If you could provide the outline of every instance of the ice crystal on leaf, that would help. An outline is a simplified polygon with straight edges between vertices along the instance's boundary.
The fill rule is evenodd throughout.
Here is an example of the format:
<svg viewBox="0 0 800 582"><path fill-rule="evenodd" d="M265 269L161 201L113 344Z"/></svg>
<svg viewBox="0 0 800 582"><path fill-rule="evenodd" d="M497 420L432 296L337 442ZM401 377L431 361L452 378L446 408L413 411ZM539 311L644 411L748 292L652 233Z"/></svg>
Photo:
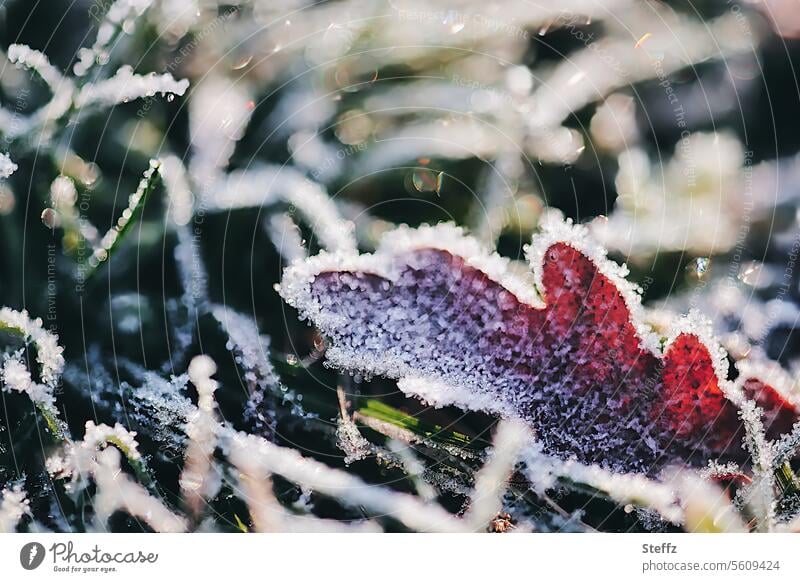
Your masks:
<svg viewBox="0 0 800 582"><path fill-rule="evenodd" d="M552 212L543 221L543 229L526 251L534 273L532 282L511 274L506 260L484 251L476 241L449 224L415 229L403 227L386 235L375 255L321 254L287 268L280 293L332 341L327 355L331 364L355 372L384 375L399 380L399 388L436 406L451 405L523 419L533 428L546 453L620 471L655 473L668 464L705 464L709 458L744 456L738 406L751 399L767 411L766 420L797 416L797 407L781 397L778 390L755 377L740 377L736 383L728 381L725 354L700 316L692 314L677 321L665 342L643 324L641 303L636 287L625 279L626 269L610 261L582 228Z"/></svg>

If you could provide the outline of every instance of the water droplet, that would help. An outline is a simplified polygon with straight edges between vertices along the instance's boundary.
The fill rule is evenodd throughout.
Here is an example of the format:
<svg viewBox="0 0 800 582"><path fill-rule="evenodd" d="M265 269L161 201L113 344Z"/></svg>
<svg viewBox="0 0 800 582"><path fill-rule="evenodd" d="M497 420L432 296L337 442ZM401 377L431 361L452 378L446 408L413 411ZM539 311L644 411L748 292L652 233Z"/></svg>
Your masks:
<svg viewBox="0 0 800 582"><path fill-rule="evenodd" d="M426 168L419 168L414 170L412 177L412 183L415 189L419 192L434 192L440 195L443 179L443 173L434 171Z"/></svg>
<svg viewBox="0 0 800 582"><path fill-rule="evenodd" d="M233 64L232 67L233 70L239 70L243 69L249 65L253 59L253 55L244 55L236 60Z"/></svg>
<svg viewBox="0 0 800 582"><path fill-rule="evenodd" d="M168 93L166 97L166 100L169 102L173 102L175 98L175 95L171 93Z"/></svg>
<svg viewBox="0 0 800 582"><path fill-rule="evenodd" d="M51 230L56 228L59 224L59 217L57 212L52 208L45 208L41 214L41 219L44 225Z"/></svg>
<svg viewBox="0 0 800 582"><path fill-rule="evenodd" d="M287 354L286 359L287 364L291 366L295 366L297 365L299 361L296 355L292 354Z"/></svg>

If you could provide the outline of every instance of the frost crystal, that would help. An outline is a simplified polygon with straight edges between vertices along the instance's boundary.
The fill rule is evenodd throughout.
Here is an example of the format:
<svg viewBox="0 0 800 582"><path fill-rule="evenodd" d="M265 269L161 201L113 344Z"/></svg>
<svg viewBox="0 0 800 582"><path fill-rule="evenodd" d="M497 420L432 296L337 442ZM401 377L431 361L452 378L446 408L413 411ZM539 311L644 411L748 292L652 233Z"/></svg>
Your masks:
<svg viewBox="0 0 800 582"><path fill-rule="evenodd" d="M38 375L40 382L34 380L30 370L23 359L23 350L4 355L0 376L3 390L12 390L25 393L44 415L50 430L58 436L65 437L67 429L66 425L58 419L58 411L55 405L54 392L64 368L63 348L59 346L57 336L45 330L40 319L31 320L26 311L19 312L4 306L0 311L0 329L21 335L26 345L32 343L35 348L37 361L40 365Z"/></svg>
<svg viewBox="0 0 800 582"><path fill-rule="evenodd" d="M17 482L9 487L4 487L0 492L0 533L13 533L22 517L30 514L30 502L24 489L21 482Z"/></svg>
<svg viewBox="0 0 800 582"><path fill-rule="evenodd" d="M0 153L0 179L7 178L12 175L17 168L17 164L12 161L8 154Z"/></svg>

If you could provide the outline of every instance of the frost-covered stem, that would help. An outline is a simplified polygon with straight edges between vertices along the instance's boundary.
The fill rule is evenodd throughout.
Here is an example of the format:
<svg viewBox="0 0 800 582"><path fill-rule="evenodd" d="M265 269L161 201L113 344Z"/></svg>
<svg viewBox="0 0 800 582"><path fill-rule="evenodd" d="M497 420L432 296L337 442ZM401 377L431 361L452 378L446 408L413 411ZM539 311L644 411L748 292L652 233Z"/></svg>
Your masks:
<svg viewBox="0 0 800 582"><path fill-rule="evenodd" d="M425 502L434 502L437 496L436 490L423 478L425 470L423 463L417 458L412 449L406 442L392 438L390 438L387 444L389 451L398 457L408 477L413 483L417 493Z"/></svg>
<svg viewBox="0 0 800 582"><path fill-rule="evenodd" d="M254 168L232 172L220 182L212 195L208 195L205 203L210 210L221 211L237 208L266 206L282 201L288 202L292 207L290 215L296 210L310 225L319 241L327 250L350 255L356 253L357 247L353 232L353 224L341 216L334 202L323 187L307 178L293 167L262 166Z"/></svg>
<svg viewBox="0 0 800 582"><path fill-rule="evenodd" d="M365 458L372 452L373 448L372 444L362 436L357 426L352 420L347 410L347 401L343 386L339 385L337 391L340 413L337 423L337 428L336 432L337 440L337 445L345 454L344 463L348 464Z"/></svg>
<svg viewBox="0 0 800 582"><path fill-rule="evenodd" d="M88 279L100 265L108 260L116 250L133 224L137 222L140 217L149 195L154 191L160 181L160 162L156 160L151 160L148 168L144 173L135 192L129 196L128 204L116 224L105 233L93 251L87 262L90 270L84 277Z"/></svg>
<svg viewBox="0 0 800 582"><path fill-rule="evenodd" d="M291 263L295 261L305 259L308 255L299 231L298 227L287 213L282 213L265 218L264 223L264 228L276 249L282 258L286 263Z"/></svg>
<svg viewBox="0 0 800 582"><path fill-rule="evenodd" d="M107 106L128 102L136 99L153 97L157 94L169 96L183 96L189 86L189 81L185 79L177 80L169 73L158 74L153 72L141 75L135 74L130 66L124 64L111 78L101 81L84 85L77 94L75 98L75 107L80 108L98 105Z"/></svg>
<svg viewBox="0 0 800 582"><path fill-rule="evenodd" d="M152 5L153 0L117 0L107 8L103 19L99 25L95 41L90 48L83 48L78 51L78 60L75 64L73 70L76 76L81 77L87 76L97 65L105 64L109 58L109 52L116 41L124 31L128 27Z"/></svg>
<svg viewBox="0 0 800 582"><path fill-rule="evenodd" d="M670 481L674 484L684 512L684 530L690 532L734 532L747 533L747 527L726 495L721 488L709 482L698 475L690 472L681 472Z"/></svg>
<svg viewBox="0 0 800 582"><path fill-rule="evenodd" d="M612 472L596 465L585 465L574 460L562 461L543 453L539 444L527 448L523 456L526 464L526 473L534 490L538 492L543 492L558 485L558 480L565 480L578 484L584 484L600 491L621 504L631 504L647 508L657 512L666 520L676 524L683 524L684 515L673 489L667 484L649 479L643 475L635 473L620 474Z"/></svg>
<svg viewBox="0 0 800 582"><path fill-rule="evenodd" d="M121 454L117 449L109 447L98 453L92 471L92 475L97 485L97 492L93 499L93 506L95 513L95 522L97 529L104 529L109 518L117 511L122 510L134 517L143 520L149 527L158 532L176 533L186 531L187 525L184 518L177 516L158 500L150 495L142 486L132 480L122 471L120 466Z"/></svg>
<svg viewBox="0 0 800 582"><path fill-rule="evenodd" d="M488 460L475 477L474 490L471 497L471 506L463 518L475 531L485 531L490 521L502 511L502 497L505 492L509 480L519 457L525 445L532 442L532 435L527 427L522 421L508 420L499 423L493 443L493 448Z"/></svg>
<svg viewBox="0 0 800 582"><path fill-rule="evenodd" d="M763 412L754 402L747 400L741 402L739 413L745 428L744 444L751 456L753 469L753 481L743 492L744 499L753 511L757 521L757 529L761 531L770 531L774 528L776 503L775 498L774 452L772 446L766 439L763 424L761 419Z"/></svg>
<svg viewBox="0 0 800 582"><path fill-rule="evenodd" d="M28 501L22 482L18 482L8 487L3 488L0 492L0 533L11 533L15 532L18 525L23 516L30 515L29 499Z"/></svg>
<svg viewBox="0 0 800 582"><path fill-rule="evenodd" d="M10 44L7 53L10 62L34 71L45 83L52 93L56 93L59 89L64 80L62 73L54 66L50 62L48 58L40 51L32 49L29 46L21 44Z"/></svg>
<svg viewBox="0 0 800 582"><path fill-rule="evenodd" d="M362 506L377 517L384 516L396 519L412 530L435 532L451 532L468 531L464 523L436 504L425 503L410 495L396 492L381 486L371 485L348 473L331 468L315 460L303 457L297 450L280 447L261 438L227 429L223 449L229 455L242 453L249 456L256 462L260 475L277 474L289 480L328 496L348 505L356 507Z"/></svg>
<svg viewBox="0 0 800 582"><path fill-rule="evenodd" d="M773 467L777 469L782 464L794 456L800 447L800 420L793 425L792 430L788 433L783 435L773 446L774 453L773 460Z"/></svg>
<svg viewBox="0 0 800 582"><path fill-rule="evenodd" d="M40 366L39 373L42 383L33 381L31 373L22 357L22 351L5 355L0 372L3 389L26 393L42 414L52 434L57 438L62 440L66 438L68 430L64 422L60 420L56 406L54 392L64 368L63 348L58 344L58 337L44 329L41 319L31 319L26 311L16 311L4 306L0 311L0 329L20 335L26 344L32 343L36 346L37 360Z"/></svg>
<svg viewBox="0 0 800 582"><path fill-rule="evenodd" d="M217 433L218 423L215 412L216 404L213 394L218 387L218 383L210 377L218 370L215 363L209 356L201 355L192 359L189 366L189 379L198 391L198 406L185 428L189 441L186 451L184 468L179 481L182 494L191 514L197 517L201 514L206 500L214 496L219 491L220 479L214 472L213 455L217 445Z"/></svg>

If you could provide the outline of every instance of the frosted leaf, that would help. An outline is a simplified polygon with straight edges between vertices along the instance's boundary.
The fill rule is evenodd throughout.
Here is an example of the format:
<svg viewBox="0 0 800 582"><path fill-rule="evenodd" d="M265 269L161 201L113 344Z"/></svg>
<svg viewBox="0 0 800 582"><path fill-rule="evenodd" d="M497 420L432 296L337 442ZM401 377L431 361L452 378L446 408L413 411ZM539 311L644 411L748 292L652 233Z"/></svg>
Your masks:
<svg viewBox="0 0 800 582"><path fill-rule="evenodd" d="M16 170L18 166L11 159L8 154L0 153L0 179L7 178L13 174Z"/></svg>
<svg viewBox="0 0 800 582"><path fill-rule="evenodd" d="M279 292L332 341L327 353L330 364L354 372L383 375L399 380L398 388L435 406L451 405L523 419L533 428L547 453L623 471L655 472L668 463L704 463L713 455L741 456L741 426L736 407L745 397L740 386L728 383L725 355L703 318L696 314L677 320L662 349L659 338L644 324L637 288L625 279L626 269L608 260L584 229L551 214L543 219L542 229L528 249L534 283L510 272L507 261L484 250L479 243L451 225L411 229L404 227L387 234L374 255L321 254L287 268Z"/></svg>
<svg viewBox="0 0 800 582"><path fill-rule="evenodd" d="M93 105L113 105L147 97L151 97L157 94L182 96L190 85L187 79L175 80L170 73L161 74L151 73L143 75L133 73L133 69L127 65L123 65L111 78L84 85L77 94L75 101L76 107L85 107Z"/></svg>

